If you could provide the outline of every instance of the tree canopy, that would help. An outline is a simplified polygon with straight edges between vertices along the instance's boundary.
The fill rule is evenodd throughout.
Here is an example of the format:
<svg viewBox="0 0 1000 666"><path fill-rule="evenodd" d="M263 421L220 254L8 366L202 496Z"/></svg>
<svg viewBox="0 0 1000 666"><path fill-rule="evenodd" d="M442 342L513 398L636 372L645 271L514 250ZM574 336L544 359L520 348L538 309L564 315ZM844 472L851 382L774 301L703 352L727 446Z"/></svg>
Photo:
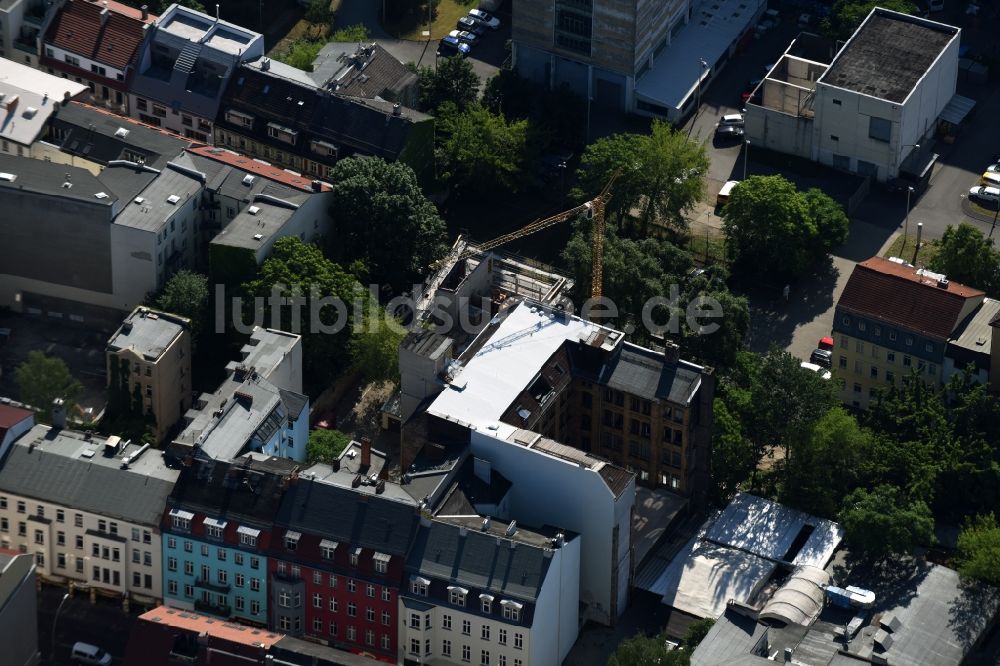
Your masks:
<svg viewBox="0 0 1000 666"><path fill-rule="evenodd" d="M827 195L814 188L802 194L785 177L777 176L752 176L735 188L722 212L727 253L733 262L735 272L744 275L777 274L785 278L796 278L806 275L814 265L832 249L843 243L847 238L849 222L841 207Z"/></svg>
<svg viewBox="0 0 1000 666"><path fill-rule="evenodd" d="M702 197L703 181L709 165L705 147L664 122L654 121L649 134L617 134L601 138L587 146L581 158L577 187L571 195L579 201L589 200L601 192L613 175L618 174L612 190L612 197L607 209L607 218L623 228L633 226L643 236L655 223L681 232L687 228L686 215Z"/></svg>
<svg viewBox="0 0 1000 666"><path fill-rule="evenodd" d="M908 0L837 0L833 5L831 12L823 21L821 28L826 35L832 39L844 41L850 38L875 6L907 14L913 14L916 10L916 4Z"/></svg>
<svg viewBox="0 0 1000 666"><path fill-rule="evenodd" d="M353 363L362 373L366 381L399 381L399 347L406 335L406 330L401 323L391 318L387 312L376 304L372 304L363 324L353 335L350 342L350 349Z"/></svg>
<svg viewBox="0 0 1000 666"><path fill-rule="evenodd" d="M880 485L872 489L858 488L846 497L838 518L844 529L846 538L850 544L861 549L873 557L882 559L895 555L911 553L917 546L932 543L934 522L930 509L922 500L910 500L900 488L890 485Z"/></svg>
<svg viewBox="0 0 1000 666"><path fill-rule="evenodd" d="M64 361L58 357L46 356L42 351L29 351L26 360L15 369L15 381L18 387L20 400L40 410L39 415L42 420L50 421L52 404L56 398L64 399L67 415L82 390L81 384L73 377Z"/></svg>
<svg viewBox="0 0 1000 666"><path fill-rule="evenodd" d="M315 429L310 431L307 446L307 465L312 465L318 463L329 463L338 457L351 442L350 437L344 433L336 430L322 429Z"/></svg>
<svg viewBox="0 0 1000 666"><path fill-rule="evenodd" d="M462 56L437 59L436 68L423 67L418 70L420 92L419 97L420 110L435 113L446 102L452 102L459 110L463 110L475 103L478 97L480 81L469 60Z"/></svg>
<svg viewBox="0 0 1000 666"><path fill-rule="evenodd" d="M956 226L948 225L938 244L937 251L930 264L932 270L946 274L949 279L986 292L989 296L996 297L1000 294L1000 253L994 247L993 241L985 236L979 229L970 224L964 222Z"/></svg>
<svg viewBox="0 0 1000 666"><path fill-rule="evenodd" d="M662 635L653 637L647 636L638 632L636 635L621 642L607 662L607 666L688 666L690 662L690 654L684 650L668 650L666 644L666 637Z"/></svg>
<svg viewBox="0 0 1000 666"><path fill-rule="evenodd" d="M191 321L191 332L193 340L197 340L204 331L211 330L209 301L210 296L207 276L187 269L182 269L176 273L169 279L161 292L155 297L153 304L158 309L185 317Z"/></svg>
<svg viewBox="0 0 1000 666"><path fill-rule="evenodd" d="M500 69L497 74L487 80L483 90L482 105L493 113L502 115L510 121L526 119L531 121L542 148L546 148L551 144L574 148L582 145L585 141L586 103L565 84L554 90L523 77L514 70Z"/></svg>
<svg viewBox="0 0 1000 666"><path fill-rule="evenodd" d="M537 142L532 140L533 130L528 120L509 121L504 116L496 114L475 103L461 112L454 105L446 103L439 110L437 134L438 142L437 153L441 177L455 185L467 187L476 192L487 194L498 192L517 193L525 188L531 180L533 166L537 158Z"/></svg>
<svg viewBox="0 0 1000 666"><path fill-rule="evenodd" d="M967 521L959 535L958 542L958 571L962 577L980 581L994 585L1000 585L1000 529L994 512L989 514L977 516Z"/></svg>
<svg viewBox="0 0 1000 666"><path fill-rule="evenodd" d="M379 159L345 158L334 166L331 214L335 228L327 243L327 250L331 257L345 265L358 260L362 263L368 280L389 286L395 294L411 287L414 281L422 280L430 264L442 256L446 250L447 230L435 207L424 195L411 168L402 163L389 163Z"/></svg>
<svg viewBox="0 0 1000 666"><path fill-rule="evenodd" d="M252 298L245 304L249 310L254 306L252 297L263 298L263 323L269 327L276 321L280 329L302 334L304 378L307 386L313 390L325 388L349 363L348 342L350 338L352 315L356 303L365 308L368 295L354 277L326 258L318 247L304 243L295 236L278 239L274 244L271 255L260 267L256 277L243 285L243 291ZM301 298L299 311L284 303L277 314L272 311L271 298L273 288L284 298ZM343 304L342 310L331 300ZM248 311L243 318L251 316Z"/></svg>

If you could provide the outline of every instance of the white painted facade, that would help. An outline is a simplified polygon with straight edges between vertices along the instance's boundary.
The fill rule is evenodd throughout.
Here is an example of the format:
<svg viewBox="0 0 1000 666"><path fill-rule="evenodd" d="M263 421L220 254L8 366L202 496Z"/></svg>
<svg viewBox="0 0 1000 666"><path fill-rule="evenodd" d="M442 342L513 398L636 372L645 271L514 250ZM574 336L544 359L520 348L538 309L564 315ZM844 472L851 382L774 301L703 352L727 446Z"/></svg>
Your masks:
<svg viewBox="0 0 1000 666"><path fill-rule="evenodd" d="M498 593L483 593L491 596L490 617L466 611L468 607L480 608L483 601L479 595L468 594L465 608L445 602L422 611L412 608L412 600L432 601L412 594L407 580L399 602L399 646L401 661L423 663L466 663L511 666L543 666L562 663L578 636L580 537L565 541L563 546L550 550L551 558L542 586L534 605L531 624L504 619L503 601L519 601L515 599L507 599ZM411 607L404 603L404 598L410 599ZM533 547L519 544L515 547Z"/></svg>
<svg viewBox="0 0 1000 666"><path fill-rule="evenodd" d="M509 515L493 517L498 520L518 520L530 525L555 524L580 534L580 600L585 606L584 617L610 626L627 607L631 574L631 516L635 498L635 482L633 478L621 496L616 498L597 471L564 459L508 441L503 435L513 433L514 428L500 423L497 431L471 430L471 450L474 455L489 461L494 469L511 481Z"/></svg>
<svg viewBox="0 0 1000 666"><path fill-rule="evenodd" d="M156 600L162 599L161 538L158 526L136 524L32 498L23 497L0 490L0 547L34 554L38 576L60 583L72 583L79 588L95 587L110 594Z"/></svg>

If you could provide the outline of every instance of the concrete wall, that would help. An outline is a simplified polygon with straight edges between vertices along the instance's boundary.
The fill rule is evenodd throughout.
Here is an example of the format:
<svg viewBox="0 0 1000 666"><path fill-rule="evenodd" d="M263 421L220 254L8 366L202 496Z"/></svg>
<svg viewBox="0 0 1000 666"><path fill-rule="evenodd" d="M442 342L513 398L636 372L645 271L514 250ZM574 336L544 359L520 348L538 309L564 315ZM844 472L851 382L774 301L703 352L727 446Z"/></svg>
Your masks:
<svg viewBox="0 0 1000 666"><path fill-rule="evenodd" d="M124 311L130 311L144 302L147 295L156 291L160 282L159 275L164 268L158 257L162 246L158 248L156 232L116 224L112 224L110 228L112 246L111 250L114 281L114 298L115 306Z"/></svg>
<svg viewBox="0 0 1000 666"><path fill-rule="evenodd" d="M329 212L332 192L313 193L293 214L292 214L279 231L268 237L258 248L256 252L256 260L259 266L270 256L274 244L278 239L286 237L298 237L306 243L318 242L320 238L330 233L332 223Z"/></svg>
<svg viewBox="0 0 1000 666"><path fill-rule="evenodd" d="M471 431L472 454L490 461L493 468L512 481L510 515L497 518L522 520L528 524L549 524L560 525L581 535L580 600L587 605L586 617L605 624L613 624L624 607L612 593L617 574L617 559L613 550L612 535L622 511L630 512L634 499L634 484L621 498L618 505L605 483L596 472L573 463L511 443L488 433ZM631 536L626 529L624 538Z"/></svg>
<svg viewBox="0 0 1000 666"><path fill-rule="evenodd" d="M745 134L753 147L761 147L780 152L810 159L813 153L814 121L809 118L800 117L756 105L748 105L745 115ZM765 84L765 97L769 89ZM778 88L789 88L778 84ZM792 88L798 91L802 89Z"/></svg>
<svg viewBox="0 0 1000 666"><path fill-rule="evenodd" d="M3 663L12 666L33 666L40 663L37 629L38 625L35 572L32 556L27 554L15 557L8 563L0 578L0 643L3 647Z"/></svg>
<svg viewBox="0 0 1000 666"><path fill-rule="evenodd" d="M7 509L0 509L0 516L7 518L10 524L10 532L2 535L0 546L16 549L23 544L29 554L43 556L43 562L37 565L38 575L48 580L64 583L72 581L110 591L119 596L124 593L155 599L162 598L160 531L152 526L138 525L51 503L16 496L0 490L0 495L7 497ZM102 521L109 531L112 524L116 526L118 538L103 536L98 530ZM26 513L17 513L18 500L26 502ZM94 566L100 570L101 580L95 581L93 577ZM26 534L19 537L19 525L25 523ZM42 543L36 543L36 530L41 532ZM105 568L109 574L109 582L102 581ZM139 585L133 584L134 573L140 576ZM33 520L30 516L40 516L39 506L44 520ZM118 562L113 559L113 549L118 549ZM60 566L60 553L65 557L65 567ZM133 530L137 530L138 540L133 540ZM76 548L78 536L83 548ZM118 573L118 584L114 583L114 573ZM98 556L94 555L96 545Z"/></svg>

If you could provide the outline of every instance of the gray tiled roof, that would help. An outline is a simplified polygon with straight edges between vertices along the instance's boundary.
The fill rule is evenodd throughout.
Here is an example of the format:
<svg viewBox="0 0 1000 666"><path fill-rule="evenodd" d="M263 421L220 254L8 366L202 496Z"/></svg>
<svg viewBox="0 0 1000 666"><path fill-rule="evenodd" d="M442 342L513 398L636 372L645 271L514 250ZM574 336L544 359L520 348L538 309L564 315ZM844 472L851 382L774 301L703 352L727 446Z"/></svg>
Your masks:
<svg viewBox="0 0 1000 666"><path fill-rule="evenodd" d="M104 440L98 437L89 440L81 433L37 425L14 444L0 467L0 490L139 524L157 525L178 473L163 464L160 452L148 449L131 469L122 469L122 458L104 456ZM92 457L81 456L85 450L95 451Z"/></svg>
<svg viewBox="0 0 1000 666"><path fill-rule="evenodd" d="M421 526L408 556L407 569L409 573L423 575L443 585L454 584L480 591L488 591L520 601L534 602L541 590L551 559L545 556L545 549L514 540L465 528L465 535L461 535L462 527L434 520L429 526Z"/></svg>
<svg viewBox="0 0 1000 666"><path fill-rule="evenodd" d="M137 354L148 360L156 360L189 325L189 321L179 316L150 310L146 308L138 308L128 316L123 324L108 342L108 350L116 352L129 347Z"/></svg>
<svg viewBox="0 0 1000 666"><path fill-rule="evenodd" d="M677 364L664 363L662 357L654 352L626 344L617 359L602 368L598 380L600 384L649 399L664 399L675 403L686 404L694 394L700 382L700 374Z"/></svg>
<svg viewBox="0 0 1000 666"><path fill-rule="evenodd" d="M405 555L418 520L414 506L382 497L365 495L324 481L301 479L289 487L273 521L278 525L384 553L399 556Z"/></svg>

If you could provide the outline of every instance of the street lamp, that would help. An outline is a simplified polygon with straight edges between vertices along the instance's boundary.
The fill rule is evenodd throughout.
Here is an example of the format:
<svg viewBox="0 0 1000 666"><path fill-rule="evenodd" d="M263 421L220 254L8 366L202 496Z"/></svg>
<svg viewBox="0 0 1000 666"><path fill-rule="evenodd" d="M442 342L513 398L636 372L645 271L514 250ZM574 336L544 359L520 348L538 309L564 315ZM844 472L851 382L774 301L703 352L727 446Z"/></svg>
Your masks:
<svg viewBox="0 0 1000 666"><path fill-rule="evenodd" d="M745 151L743 165L743 180L745 181L747 177L747 166L749 158L750 142L749 140L745 140Z"/></svg>
<svg viewBox="0 0 1000 666"><path fill-rule="evenodd" d="M56 630L58 618L65 603L70 597L69 593L65 593L62 598L58 606L53 620L51 637L49 658L52 663L56 663L54 656L55 652Z"/></svg>
<svg viewBox="0 0 1000 666"><path fill-rule="evenodd" d="M901 250L905 248L908 234L908 218L910 210L910 199L911 195L914 191L914 188L911 186L907 186L907 192L906 211L904 219L904 236L902 245Z"/></svg>
<svg viewBox="0 0 1000 666"><path fill-rule="evenodd" d="M699 58L700 69L697 85L697 106L695 115L697 116L700 111L701 95L702 81L709 66L707 62L704 58Z"/></svg>

